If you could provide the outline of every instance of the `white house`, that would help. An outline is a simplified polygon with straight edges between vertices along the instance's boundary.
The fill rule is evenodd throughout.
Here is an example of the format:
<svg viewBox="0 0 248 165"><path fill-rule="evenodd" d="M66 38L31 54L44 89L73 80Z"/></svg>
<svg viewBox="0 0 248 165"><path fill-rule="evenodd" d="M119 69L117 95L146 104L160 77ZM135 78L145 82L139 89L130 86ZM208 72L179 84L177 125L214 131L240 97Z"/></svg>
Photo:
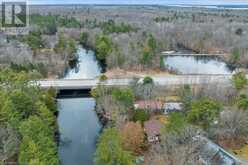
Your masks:
<svg viewBox="0 0 248 165"><path fill-rule="evenodd" d="M183 103L179 102L166 102L164 105L164 114L168 114L172 112L178 112L182 111Z"/></svg>

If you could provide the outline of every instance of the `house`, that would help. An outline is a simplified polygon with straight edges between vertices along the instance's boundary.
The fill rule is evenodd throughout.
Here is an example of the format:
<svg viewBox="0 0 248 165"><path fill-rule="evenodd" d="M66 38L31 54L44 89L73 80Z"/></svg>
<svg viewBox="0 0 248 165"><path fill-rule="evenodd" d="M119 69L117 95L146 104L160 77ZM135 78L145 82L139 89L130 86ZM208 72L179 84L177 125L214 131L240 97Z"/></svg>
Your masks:
<svg viewBox="0 0 248 165"><path fill-rule="evenodd" d="M164 105L164 114L168 114L172 112L181 112L182 111L183 103L179 102L166 102Z"/></svg>
<svg viewBox="0 0 248 165"><path fill-rule="evenodd" d="M134 105L135 109L142 109L154 112L155 111L163 111L164 107L163 109L164 105L164 102L155 100L142 100L140 101L136 101Z"/></svg>
<svg viewBox="0 0 248 165"><path fill-rule="evenodd" d="M161 131L161 130L163 126L161 122L157 120L153 120L155 119L147 121L144 124L144 130L147 135L147 138L148 142L153 143L159 142L159 138Z"/></svg>

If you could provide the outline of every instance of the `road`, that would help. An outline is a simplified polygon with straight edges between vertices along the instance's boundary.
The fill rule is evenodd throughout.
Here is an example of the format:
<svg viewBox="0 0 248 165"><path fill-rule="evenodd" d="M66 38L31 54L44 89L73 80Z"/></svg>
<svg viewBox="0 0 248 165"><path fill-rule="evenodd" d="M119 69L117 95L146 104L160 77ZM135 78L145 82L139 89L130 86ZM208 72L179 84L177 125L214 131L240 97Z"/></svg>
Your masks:
<svg viewBox="0 0 248 165"><path fill-rule="evenodd" d="M100 80L94 79L74 79L70 80L66 79L48 80L40 80L36 82L42 88L47 88L52 87L58 89L92 89L90 88L95 87L100 83L106 86L125 86L130 84L133 80L132 78L124 78L122 79L110 79L103 82L98 81ZM231 75L173 75L171 76L155 77L151 77L156 85L166 86L177 85L190 85L211 84L220 83L225 84L230 83ZM142 82L142 78L138 81Z"/></svg>

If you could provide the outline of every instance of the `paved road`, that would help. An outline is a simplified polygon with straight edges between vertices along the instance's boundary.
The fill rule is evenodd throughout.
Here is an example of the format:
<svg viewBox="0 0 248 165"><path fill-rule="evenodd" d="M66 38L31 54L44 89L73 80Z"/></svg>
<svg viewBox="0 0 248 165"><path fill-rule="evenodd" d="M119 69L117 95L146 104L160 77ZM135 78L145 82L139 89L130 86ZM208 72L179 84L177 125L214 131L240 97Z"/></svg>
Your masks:
<svg viewBox="0 0 248 165"><path fill-rule="evenodd" d="M173 85L192 85L222 83L230 83L231 75L175 75L171 76L157 77L152 77L156 85L168 86ZM53 87L57 89L89 89L96 86L100 83L99 80L95 79L73 80L58 79L56 80L43 80L37 81L37 84L42 88L46 88ZM130 79L127 78L123 79L110 79L101 83L102 85L109 86L125 86L130 84L133 80L134 79ZM142 79L138 80L142 82Z"/></svg>

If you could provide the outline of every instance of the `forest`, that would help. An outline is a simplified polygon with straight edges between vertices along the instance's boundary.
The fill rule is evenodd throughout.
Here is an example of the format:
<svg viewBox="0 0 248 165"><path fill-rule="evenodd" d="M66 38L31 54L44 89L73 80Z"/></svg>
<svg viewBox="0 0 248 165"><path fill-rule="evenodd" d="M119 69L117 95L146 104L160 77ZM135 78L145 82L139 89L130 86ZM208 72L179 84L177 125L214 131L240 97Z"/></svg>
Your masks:
<svg viewBox="0 0 248 165"><path fill-rule="evenodd" d="M90 91L89 95L93 98L95 112L103 128L96 138L96 150L93 156L95 165L166 165L184 165L199 164L210 161L214 165L225 164L225 160L220 153L230 155L232 161L248 160L248 96L247 92L248 86L247 74L248 60L248 17L247 10L233 10L225 9L221 10L202 8L185 8L158 6L72 6L30 6L30 24L28 34L12 36L0 34L0 156L0 164L41 165L56 165L61 163L58 151L59 141L58 110L57 95L59 90L51 88L42 90L36 80L45 79L54 80L63 79L68 70L77 68L80 59L78 51L81 47L87 51L93 51L94 60L103 68L103 72L93 79L98 83ZM215 54L219 54L218 59L226 65L235 69L230 75L229 83L209 83L207 77L202 84L161 86L155 83L153 76L182 76L180 73L165 66L163 52L174 52L194 54L208 54L210 59ZM132 82L126 86L104 86L105 82L114 78L126 78L127 71L133 73ZM209 144L214 144L216 150L212 151L207 150Z"/></svg>
<svg viewBox="0 0 248 165"><path fill-rule="evenodd" d="M21 165L34 164L46 164L48 163L54 165L59 164L57 152L56 136L57 132L57 124L56 120L57 108L55 100L55 91L51 89L49 90L42 90L36 85L30 86L29 81L42 77L37 71L17 71L9 69L4 69L0 71L0 81L4 86L1 85L0 90L0 120L1 130L0 142L1 146L0 153L1 164L6 164L17 163Z"/></svg>
<svg viewBox="0 0 248 165"><path fill-rule="evenodd" d="M48 63L48 75L61 75L58 71L75 61L75 47L79 43L83 46L93 50L97 53L98 60L105 63L108 71L119 69L132 71L157 70L163 72L165 69L161 61L161 52L168 51L172 51L215 54L222 54L226 55L222 59L232 66L246 68L247 66L247 28L246 24L248 20L246 11L242 10L191 9L183 8L182 9L166 7L146 7L132 6L128 8L124 6L110 8L92 7L82 6L77 8L72 6L70 10L61 6L54 10L48 7L42 7L31 6L30 17L30 35L20 37L8 37L9 41L8 46L15 47L9 53L10 58L3 56L2 59L9 60L14 63L20 64L27 63L31 57L29 57L31 53L35 63ZM24 54L28 58L25 62L18 58L12 58L12 52L16 49L15 42L24 44L20 50L20 54ZM50 56L50 60L44 59L43 56ZM64 40L70 39L66 44ZM55 59L60 62L58 66ZM31 49L33 53L28 50Z"/></svg>

